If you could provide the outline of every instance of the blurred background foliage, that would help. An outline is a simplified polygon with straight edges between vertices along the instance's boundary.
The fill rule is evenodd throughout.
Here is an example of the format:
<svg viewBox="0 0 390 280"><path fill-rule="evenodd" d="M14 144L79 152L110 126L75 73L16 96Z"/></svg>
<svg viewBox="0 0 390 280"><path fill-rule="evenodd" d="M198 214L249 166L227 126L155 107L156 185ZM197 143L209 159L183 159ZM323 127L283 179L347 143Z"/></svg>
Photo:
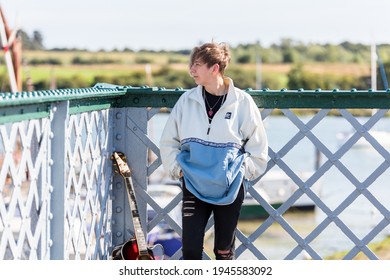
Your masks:
<svg viewBox="0 0 390 280"><path fill-rule="evenodd" d="M43 35L35 30L31 36L21 30L23 46L23 73L24 87L36 90L44 90L56 88L72 88L89 87L101 82L120 85L142 86L144 85L168 88L190 88L195 85L188 73L188 58L191 50L134 50L130 48L107 50L101 50L93 52L83 49L45 49L43 41ZM236 86L244 89L248 88L257 89L265 88L274 89L286 88L291 89L335 89L371 89L370 71L371 59L371 46L367 45L348 42L343 42L339 44L307 44L287 38L269 46L263 46L258 42L230 46L232 54L232 61L225 74L234 79ZM383 89L390 70L390 44L385 44L377 45L378 63L377 77L378 81L378 89ZM3 58L1 58L0 71L1 92L9 91L7 70Z"/></svg>

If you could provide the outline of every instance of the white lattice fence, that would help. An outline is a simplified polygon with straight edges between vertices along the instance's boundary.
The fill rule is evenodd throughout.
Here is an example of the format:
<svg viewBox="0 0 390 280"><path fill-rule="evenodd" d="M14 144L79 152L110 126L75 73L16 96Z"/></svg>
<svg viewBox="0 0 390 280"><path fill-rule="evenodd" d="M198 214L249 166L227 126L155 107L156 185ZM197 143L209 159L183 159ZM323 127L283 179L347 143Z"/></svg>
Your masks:
<svg viewBox="0 0 390 280"><path fill-rule="evenodd" d="M108 210L111 210L109 197L111 168L111 164L109 150L109 110L77 114L70 116L66 133L67 137L66 146L66 178L65 195L66 199L65 228L65 246L66 258L74 259L98 259L107 258L109 244L105 242L110 238L110 218Z"/></svg>
<svg viewBox="0 0 390 280"><path fill-rule="evenodd" d="M0 125L1 168L0 173L0 259L50 259L53 248L63 259L108 259L111 235L110 227L111 211L109 195L110 191L111 165L108 148L109 142L109 110L73 114L68 118L64 139L57 139L51 128L55 118L55 112L51 119L47 118ZM52 177L51 173L57 166L52 160L56 156L64 161L65 180L61 183L61 178ZM60 150L56 143L62 142L66 148L66 154L55 155ZM59 185L55 191L51 180ZM59 226L51 226L53 219ZM58 192L64 195L54 195Z"/></svg>
<svg viewBox="0 0 390 280"><path fill-rule="evenodd" d="M45 259L49 256L48 235L48 219L50 211L50 199L51 187L48 175L50 153L48 149L48 143L50 132L50 120L46 118L37 120L32 120L0 125L0 147L1 151L0 189L0 259Z"/></svg>

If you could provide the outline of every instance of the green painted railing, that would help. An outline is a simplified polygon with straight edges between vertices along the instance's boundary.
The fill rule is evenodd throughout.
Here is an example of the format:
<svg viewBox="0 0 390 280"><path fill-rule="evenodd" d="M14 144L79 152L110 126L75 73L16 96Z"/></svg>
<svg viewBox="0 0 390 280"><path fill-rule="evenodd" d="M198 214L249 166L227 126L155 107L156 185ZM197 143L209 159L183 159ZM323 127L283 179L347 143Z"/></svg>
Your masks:
<svg viewBox="0 0 390 280"><path fill-rule="evenodd" d="M142 86L144 87L121 86L106 84L99 84L91 88L69 89L63 89L31 92L9 93L0 93L0 106L2 119L18 115L26 115L26 118L37 116L40 117L44 114L49 112L48 106L53 102L69 101L72 112L90 111L101 108L99 109L114 107L173 107L179 97L186 90L181 88L171 89ZM291 90L285 89L277 90L261 89L263 90L244 89L252 96L259 108L270 108L275 109L292 108L313 108L358 109L383 109L390 108L390 89L373 91L371 90L341 90L337 89L329 90L303 90L305 89ZM7 108L13 108L8 111Z"/></svg>
<svg viewBox="0 0 390 280"><path fill-rule="evenodd" d="M286 108L316 108L359 109L364 108L371 109L373 108L382 109L390 107L390 90L382 91L362 90L340 90L336 89L332 90L305 90L301 89L297 90L289 90L285 89L277 90L268 90L270 89L258 90L246 89L252 96L259 108L277 108L281 109ZM184 90L180 88L176 89L155 88L141 87L139 88L126 88L126 94L121 101L121 106L127 107L172 107Z"/></svg>
<svg viewBox="0 0 390 280"><path fill-rule="evenodd" d="M3 163L0 167L0 192L5 196L0 198L0 258L60 259L65 258L108 259L110 250L130 235L130 224L122 179L112 175L112 163L109 156L113 149L123 150L128 156L130 163L134 164L134 179L141 198L142 218L146 223L146 205L156 205L146 193L148 178L161 164L158 147L148 136L148 123L163 108L172 108L185 89L169 89L154 87L139 87L98 84L90 88L68 89L13 93L0 93L0 146L3 150L0 154ZM247 236L240 232L237 236L241 244L237 249L239 255L248 250L260 259L266 258L262 251L254 246L254 241L276 221L296 242L296 246L285 258L294 259L304 250L314 259L322 258L311 244L331 222L336 224L353 243L352 248L345 258L349 260L361 251L371 259L377 258L367 246L390 222L390 212L370 191L370 185L389 168L390 154L370 133L370 128L389 112L390 104L390 90L375 91L369 90L300 90L261 90L245 89L254 99L258 107L266 109L261 114L265 119L276 109L281 109L298 131L280 151L270 146L269 170L278 166L295 182L299 189L280 208L275 209L253 190L250 194L264 206L270 216L257 230ZM308 195L327 217L305 238L297 234L282 215L302 194ZM343 163L341 159L360 138L365 138L380 155L383 162L365 182L358 181ZM384 217L366 236L359 237L338 217L357 197L366 197ZM315 182L321 179L331 167L337 168L356 189L335 209L327 207L311 189ZM334 152L326 147L311 130L328 115L330 109L337 109L343 117L356 131L345 143ZM284 157L302 140L308 140L326 157L325 161L307 181L303 181L284 161ZM361 125L351 113L343 109L383 109L372 115L367 123ZM319 109L309 121L303 123L290 109ZM162 219L167 220L179 235L181 228L166 216L166 209L160 210L157 218L147 226L150 231ZM16 226L23 236L18 235L25 248L16 245L11 226ZM40 236L32 238L32 224L39 225ZM38 213L30 200L40 195ZM152 162L146 160L151 150L157 158ZM28 195L12 191L22 187L28 190ZM69 239L65 238L57 223L61 224ZM18 216L18 209L22 209L25 216ZM180 252L176 252L173 259L180 259ZM56 230L49 230L48 223ZM21 161L13 159L20 155ZM176 197L175 202L179 203L180 198ZM73 204L78 205L77 212Z"/></svg>

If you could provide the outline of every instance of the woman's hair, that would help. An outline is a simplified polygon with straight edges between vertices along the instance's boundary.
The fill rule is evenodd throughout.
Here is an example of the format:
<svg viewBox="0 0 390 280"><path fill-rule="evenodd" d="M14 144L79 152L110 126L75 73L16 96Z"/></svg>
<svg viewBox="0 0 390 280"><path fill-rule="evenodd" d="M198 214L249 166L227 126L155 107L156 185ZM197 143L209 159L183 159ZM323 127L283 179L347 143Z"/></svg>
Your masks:
<svg viewBox="0 0 390 280"><path fill-rule="evenodd" d="M229 63L231 58L230 53L229 46L224 43L218 43L213 42L209 43L206 43L200 46L193 48L190 58L190 68L196 60L200 60L204 63L206 63L209 68L218 63L220 73L223 74Z"/></svg>

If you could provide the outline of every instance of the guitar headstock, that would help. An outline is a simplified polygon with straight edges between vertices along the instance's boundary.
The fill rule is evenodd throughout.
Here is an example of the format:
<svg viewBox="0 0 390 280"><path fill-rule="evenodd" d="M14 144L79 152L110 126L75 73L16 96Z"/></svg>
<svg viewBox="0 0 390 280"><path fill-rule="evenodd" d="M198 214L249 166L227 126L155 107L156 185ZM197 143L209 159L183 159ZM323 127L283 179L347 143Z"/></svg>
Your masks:
<svg viewBox="0 0 390 280"><path fill-rule="evenodd" d="M111 157L111 158L114 162L114 166L116 166L116 171L120 173L123 177L130 177L131 175L131 171L129 167L126 162L126 157L124 153L120 152L114 152Z"/></svg>

